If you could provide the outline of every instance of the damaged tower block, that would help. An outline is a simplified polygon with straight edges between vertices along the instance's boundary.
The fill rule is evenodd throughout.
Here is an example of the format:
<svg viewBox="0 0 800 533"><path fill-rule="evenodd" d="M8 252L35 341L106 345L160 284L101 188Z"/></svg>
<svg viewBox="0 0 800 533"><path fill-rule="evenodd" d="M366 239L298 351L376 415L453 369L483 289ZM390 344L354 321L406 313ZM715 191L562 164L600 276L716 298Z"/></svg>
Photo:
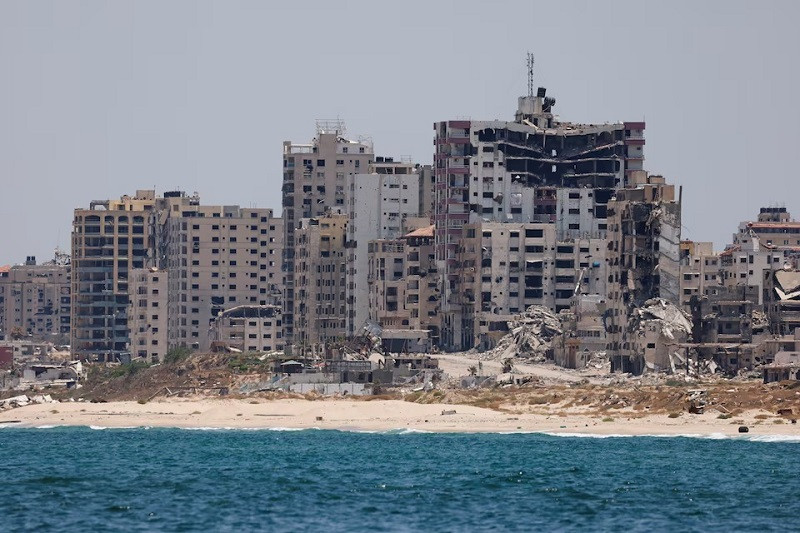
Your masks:
<svg viewBox="0 0 800 533"><path fill-rule="evenodd" d="M680 253L681 207L680 196L676 199L674 186L667 184L662 176L649 175L642 170L631 174L631 188L619 190L609 204L609 224L607 260L608 264L608 308L606 321L612 370L640 374L647 370L662 370L670 366L667 343L685 341L691 332L691 323L683 312L677 307L680 303ZM662 307L675 323L670 323L658 317L654 323L643 324L641 319L648 319L639 310L645 307L652 308ZM652 334L642 335L643 328Z"/></svg>
<svg viewBox="0 0 800 533"><path fill-rule="evenodd" d="M528 94L519 98L514 120L450 120L435 123L435 153L434 157L436 260L441 279L441 345L445 350L490 349L503 334L506 323L532 305L542 305L554 312L570 308L573 294L605 294L605 242L597 250L594 244L607 238L609 204L619 189L635 185L636 173L643 171L645 122L586 124L563 121L553 114L555 99L546 95L546 88L530 85ZM466 242L489 233L494 244L502 244L502 249L482 242L471 246ZM574 251L574 258L546 256L558 254L560 249ZM505 226L515 224L519 228L488 227L492 225ZM502 255L508 243L508 258Z"/></svg>

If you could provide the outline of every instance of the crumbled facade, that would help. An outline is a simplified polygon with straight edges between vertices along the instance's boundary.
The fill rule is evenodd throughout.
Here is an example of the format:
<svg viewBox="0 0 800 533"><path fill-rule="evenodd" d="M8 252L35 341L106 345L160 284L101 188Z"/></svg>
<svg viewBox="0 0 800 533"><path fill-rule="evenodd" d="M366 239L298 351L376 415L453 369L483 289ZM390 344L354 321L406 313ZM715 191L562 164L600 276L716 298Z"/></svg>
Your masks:
<svg viewBox="0 0 800 533"><path fill-rule="evenodd" d="M399 239L370 241L369 245L368 264L368 285L369 289L368 320L380 328L383 341L402 347L407 351L425 351L438 344L441 320L438 310L440 289L434 254L434 228L428 225L410 232Z"/></svg>
<svg viewBox="0 0 800 533"><path fill-rule="evenodd" d="M674 185L667 185L663 177L642 172L633 173L631 187L617 191L609 209L609 231L607 259L609 280L608 291L609 308L607 315L608 348L613 371L641 373L649 366L664 367L665 357L661 346L651 346L654 342L645 342L642 350L640 320L631 320L637 317L636 310L642 307L646 301L658 298L671 305L680 305L680 256L679 247L681 226L680 199L676 199ZM654 325L651 332L657 337L661 325ZM647 354L652 354L655 363L648 365Z"/></svg>
<svg viewBox="0 0 800 533"><path fill-rule="evenodd" d="M569 309L576 294L606 294L605 240L591 238L558 240L556 225L546 223L514 223L480 222L466 225L457 256L456 292L451 297L451 303L458 303L460 308L450 311L458 319L451 323L454 332L459 334L458 339L453 339L453 345L460 349L478 348L491 349L508 330L508 322L532 305L542 306L554 312Z"/></svg>
<svg viewBox="0 0 800 533"><path fill-rule="evenodd" d="M436 152L434 156L436 252L443 283L442 308L443 317L442 344L446 349L460 349L466 334L462 327L462 299L458 292L459 262L458 255L466 224L480 222L527 223L549 223L555 225L559 240L605 238L608 204L615 190L628 184L630 173L643 168L645 123L581 124L560 121L551 111L556 100L547 96L544 87L535 92L520 98L514 121L487 121L453 120L434 123Z"/></svg>
<svg viewBox="0 0 800 533"><path fill-rule="evenodd" d="M800 325L800 271L793 269L783 269L774 271L767 271L763 272L764 280L763 288L764 306L766 310L770 333L774 335L789 335L796 334Z"/></svg>
<svg viewBox="0 0 800 533"><path fill-rule="evenodd" d="M263 352L282 351L284 347L282 337L282 317L281 307L277 305L242 305L223 311L212 321L211 328L212 345L219 343L228 348L233 348L243 352Z"/></svg>

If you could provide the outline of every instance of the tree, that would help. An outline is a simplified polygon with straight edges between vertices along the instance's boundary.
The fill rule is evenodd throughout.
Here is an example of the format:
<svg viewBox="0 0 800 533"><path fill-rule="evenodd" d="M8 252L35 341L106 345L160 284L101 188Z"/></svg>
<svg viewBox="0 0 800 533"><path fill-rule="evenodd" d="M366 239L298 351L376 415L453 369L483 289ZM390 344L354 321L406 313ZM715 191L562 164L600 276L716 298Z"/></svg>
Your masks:
<svg viewBox="0 0 800 533"><path fill-rule="evenodd" d="M502 361L502 373L511 373L513 370L514 362L513 358L507 358Z"/></svg>
<svg viewBox="0 0 800 533"><path fill-rule="evenodd" d="M478 371L476 366L473 365L468 368L468 371L470 376L476 376Z"/></svg>

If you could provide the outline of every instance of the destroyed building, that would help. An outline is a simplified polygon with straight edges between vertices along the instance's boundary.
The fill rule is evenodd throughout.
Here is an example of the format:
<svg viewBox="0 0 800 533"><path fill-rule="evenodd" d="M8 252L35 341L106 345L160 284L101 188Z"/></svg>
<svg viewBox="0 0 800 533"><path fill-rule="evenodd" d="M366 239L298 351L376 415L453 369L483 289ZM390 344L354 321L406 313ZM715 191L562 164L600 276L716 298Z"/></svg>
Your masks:
<svg viewBox="0 0 800 533"><path fill-rule="evenodd" d="M547 223L555 225L559 240L605 238L609 202L616 189L627 186L631 171L643 169L644 122L581 124L562 121L552 113L555 99L547 96L545 87L534 92L532 86L527 96L520 97L514 121L452 120L434 124L436 149L434 157L435 195L436 258L443 277L443 314L442 345L448 349L464 349L462 325L462 301L458 294L459 261L457 256L466 224L482 222L525 223Z"/></svg>
<svg viewBox="0 0 800 533"><path fill-rule="evenodd" d="M749 343L753 341L754 327L754 311L756 311L757 291L756 287L742 286L738 287L719 287L714 294L691 298L691 310L693 325L693 337L696 343Z"/></svg>
<svg viewBox="0 0 800 533"><path fill-rule="evenodd" d="M681 212L680 195L676 199L674 186L667 184L662 176L649 175L643 171L636 171L631 177L631 188L619 190L609 206L609 233L607 258L608 266L608 308L607 315L608 348L613 371L642 373L651 363L661 368L665 367L663 348L658 345L658 334L653 340L642 343L642 326L654 333L662 327L643 323L642 310L648 300L658 299L674 307L680 304L680 259L679 248L681 224ZM682 315L678 330L686 329L687 336L691 331L691 325ZM670 316L678 318L677 314L670 312ZM672 325L666 324L667 329L672 329ZM654 361L647 361L650 355ZM684 320L688 325L684 329Z"/></svg>
<svg viewBox="0 0 800 533"><path fill-rule="evenodd" d="M775 335L791 335L797 331L800 324L800 271L793 269L768 271L763 272L764 281L763 288L764 301L770 332Z"/></svg>
<svg viewBox="0 0 800 533"><path fill-rule="evenodd" d="M451 304L460 303L460 308L451 310L451 315L459 318L450 325L459 336L457 345L464 349L476 347L481 350L492 349L499 339L508 332L508 323L531 306L542 306L556 313L570 308L576 295L587 294L605 295L606 289L605 240L584 238L558 240L556 225L547 223L518 223L478 222L464 225L464 235L458 248L456 291L451 297Z"/></svg>
<svg viewBox="0 0 800 533"><path fill-rule="evenodd" d="M577 369L586 367L591 359L606 351L607 338L604 324L607 305L604 295L588 294L586 295L576 295L569 313L562 313L561 318L563 325L564 332L554 343L554 364L567 368Z"/></svg>
<svg viewBox="0 0 800 533"><path fill-rule="evenodd" d="M264 352L281 351L284 347L282 337L281 306L273 305L242 305L223 311L212 321L210 337L214 346L232 348L241 352Z"/></svg>

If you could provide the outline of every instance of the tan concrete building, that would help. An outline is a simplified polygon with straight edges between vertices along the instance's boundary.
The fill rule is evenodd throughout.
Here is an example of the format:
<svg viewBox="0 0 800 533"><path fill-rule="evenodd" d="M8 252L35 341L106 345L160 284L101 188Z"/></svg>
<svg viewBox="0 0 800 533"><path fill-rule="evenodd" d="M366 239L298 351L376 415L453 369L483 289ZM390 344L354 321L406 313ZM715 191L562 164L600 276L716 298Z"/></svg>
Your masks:
<svg viewBox="0 0 800 533"><path fill-rule="evenodd" d="M301 220L324 216L327 208L340 209L345 213L348 205L348 179L355 174L366 172L369 165L374 160L374 151L370 140L353 141L346 138L344 122L338 121L318 121L316 135L309 144L283 143L283 185L284 261L284 291L283 312L284 335L286 343L296 342L294 334L296 284L294 279L295 271L295 252L296 248L295 233L300 226Z"/></svg>
<svg viewBox="0 0 800 533"><path fill-rule="evenodd" d="M683 239L680 243L680 302L683 309L691 313L691 300L693 296L701 297L708 294L707 289L721 287L720 270L720 258L713 250L713 242L699 242Z"/></svg>
<svg viewBox="0 0 800 533"><path fill-rule="evenodd" d="M645 370L645 350L660 354L665 350L660 346L649 346L650 342L644 340L628 329L630 314L650 298L662 298L675 305L680 306L680 254L681 206L673 185L667 184L662 176L650 175L643 171L632 173L631 188L618 190L614 199L609 203L608 275L607 303L610 310L607 320L608 348L613 371L641 373Z"/></svg>
<svg viewBox="0 0 800 533"><path fill-rule="evenodd" d="M524 223L551 223L557 226L558 238L605 238L608 203L615 190L628 185L631 174L644 168L645 122L625 122L598 124L585 124L563 121L553 113L555 99L547 96L544 86L536 90L531 84L528 94L519 98L514 120L450 120L434 123L435 222L439 268L444 278L442 308L444 316L442 344L446 349L458 349L462 340L458 315L461 304L456 283L458 264L457 255L466 224L480 221Z"/></svg>
<svg viewBox="0 0 800 533"><path fill-rule="evenodd" d="M74 356L99 361L115 361L127 354L129 341L127 313L129 304L128 285L130 270L150 266L153 238L148 229L148 219L154 208L156 200L155 190L138 190L134 196L125 195L118 200L92 201L88 209L75 208L72 235L71 276L71 348Z"/></svg>
<svg viewBox="0 0 800 533"><path fill-rule="evenodd" d="M295 291L293 315L296 319L294 345L302 353L323 354L326 343L343 340L347 337L346 326L346 253L345 244L348 215L339 213L329 213L320 217L303 219L294 235L295 249L293 278L295 283Z"/></svg>
<svg viewBox="0 0 800 533"><path fill-rule="evenodd" d="M140 358L152 363L163 362L168 350L168 275L166 271L153 267L142 269L131 269L129 277L129 296L128 325L130 333L130 358Z"/></svg>
<svg viewBox="0 0 800 533"><path fill-rule="evenodd" d="M62 255L51 261L37 266L35 257L28 257L23 265L0 267L0 340L10 339L13 334L20 333L34 341L49 341L58 344L69 344L70 320L70 268L67 258Z"/></svg>
<svg viewBox="0 0 800 533"><path fill-rule="evenodd" d="M570 308L575 294L606 294L606 242L600 239L581 239L557 240L556 224L483 222L464 226L465 236L458 251L458 275L456 300L460 303L456 319L452 322L455 331L461 334L457 338L459 349L467 349L477 346L487 349L493 347L499 338L506 334L508 321L531 305L541 305L555 312Z"/></svg>
<svg viewBox="0 0 800 533"><path fill-rule="evenodd" d="M160 199L153 214L153 225L156 236L158 265L168 271L168 348L185 347L202 350L210 349L210 324L222 311L242 305L279 305L282 291L281 261L283 228L281 219L274 216L271 209L233 206L202 206L197 195L187 196L181 192L169 192Z"/></svg>
<svg viewBox="0 0 800 533"><path fill-rule="evenodd" d="M435 258L434 226L424 226L408 233L399 239L370 241L368 253L368 284L369 290L368 315L370 321L381 327L383 341L401 351L425 351L438 344L441 326L441 316L439 309L440 283Z"/></svg>
<svg viewBox="0 0 800 533"><path fill-rule="evenodd" d="M391 158L377 157L374 163L370 164L367 172L354 175L350 181L350 196L348 205L347 292L348 311L347 316L348 337L360 335L368 317L368 243L373 240L390 240L399 238L404 234L418 227L420 217L424 217L424 225L430 225L430 212L419 212L425 179L423 167L409 162L395 161Z"/></svg>
<svg viewBox="0 0 800 533"><path fill-rule="evenodd" d="M263 352L280 351L284 349L282 333L281 307L276 305L242 305L223 311L212 321L212 342L217 342L244 352Z"/></svg>

